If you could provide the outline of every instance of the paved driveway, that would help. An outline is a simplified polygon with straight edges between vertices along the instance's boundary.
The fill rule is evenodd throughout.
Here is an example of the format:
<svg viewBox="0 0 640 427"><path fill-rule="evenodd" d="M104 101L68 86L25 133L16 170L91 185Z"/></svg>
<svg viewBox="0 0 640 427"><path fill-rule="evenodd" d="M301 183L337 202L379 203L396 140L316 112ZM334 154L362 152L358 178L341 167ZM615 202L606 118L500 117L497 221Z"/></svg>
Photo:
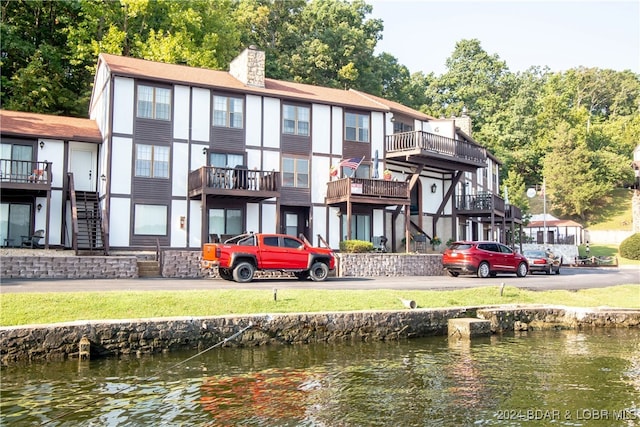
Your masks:
<svg viewBox="0 0 640 427"><path fill-rule="evenodd" d="M0 293L17 292L57 292L135 290L153 291L158 290L196 290L219 289L334 289L387 289L410 290L438 290L467 288L485 286L513 286L533 290L549 290L556 289L573 290L602 287L624 284L640 284L640 267L612 268L566 268L561 269L561 275L537 274L519 278L514 275L502 275L495 278L480 279L474 276L460 276L456 278L445 276L415 276L360 278L330 278L323 282L300 281L296 279L268 279L256 280L248 284L240 284L220 279L137 279L73 280L3 280L0 286Z"/></svg>

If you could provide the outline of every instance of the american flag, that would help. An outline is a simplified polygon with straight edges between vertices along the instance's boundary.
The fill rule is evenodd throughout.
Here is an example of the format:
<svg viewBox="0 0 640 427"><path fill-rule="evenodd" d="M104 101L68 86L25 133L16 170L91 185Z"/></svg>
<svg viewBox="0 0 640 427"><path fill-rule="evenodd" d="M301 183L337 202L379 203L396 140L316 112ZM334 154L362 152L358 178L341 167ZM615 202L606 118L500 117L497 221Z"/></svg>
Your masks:
<svg viewBox="0 0 640 427"><path fill-rule="evenodd" d="M364 158L365 157L361 158L363 159L355 158L346 159L340 162L339 166L342 167L346 167L352 169L357 169Z"/></svg>

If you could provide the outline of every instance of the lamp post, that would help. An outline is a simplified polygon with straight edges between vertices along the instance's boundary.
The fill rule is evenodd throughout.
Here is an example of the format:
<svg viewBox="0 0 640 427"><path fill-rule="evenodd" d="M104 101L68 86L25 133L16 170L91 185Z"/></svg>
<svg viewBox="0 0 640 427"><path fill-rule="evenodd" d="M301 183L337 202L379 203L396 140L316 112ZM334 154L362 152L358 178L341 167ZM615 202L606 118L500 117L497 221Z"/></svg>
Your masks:
<svg viewBox="0 0 640 427"><path fill-rule="evenodd" d="M543 245L546 246L547 242L547 232L546 211L546 180L543 176L542 195L543 193Z"/></svg>

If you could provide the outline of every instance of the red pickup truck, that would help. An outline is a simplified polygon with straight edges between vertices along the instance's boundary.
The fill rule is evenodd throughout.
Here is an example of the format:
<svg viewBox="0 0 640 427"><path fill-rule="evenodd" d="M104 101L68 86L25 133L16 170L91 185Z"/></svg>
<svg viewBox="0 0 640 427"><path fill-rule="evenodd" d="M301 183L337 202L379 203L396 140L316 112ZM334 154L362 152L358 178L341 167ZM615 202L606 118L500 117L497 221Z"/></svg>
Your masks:
<svg viewBox="0 0 640 427"><path fill-rule="evenodd" d="M314 281L322 281L326 279L330 271L335 270L335 258L331 249L315 247L295 237L282 234L274 234L252 233L234 237L222 243L208 243L203 245L203 253L202 268L218 267L219 276L226 280L234 280L240 283L246 283L252 281L255 271L276 271L291 272L300 280L310 279Z"/></svg>

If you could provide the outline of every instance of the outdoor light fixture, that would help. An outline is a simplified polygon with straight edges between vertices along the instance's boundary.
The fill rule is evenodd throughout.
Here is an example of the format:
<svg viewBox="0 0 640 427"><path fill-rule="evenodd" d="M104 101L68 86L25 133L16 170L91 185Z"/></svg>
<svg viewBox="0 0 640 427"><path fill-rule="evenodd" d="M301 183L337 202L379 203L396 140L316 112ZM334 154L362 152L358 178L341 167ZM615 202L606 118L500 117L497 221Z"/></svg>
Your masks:
<svg viewBox="0 0 640 427"><path fill-rule="evenodd" d="M202 152L203 155L206 155L207 153L207 148L205 147L203 147Z"/></svg>
<svg viewBox="0 0 640 427"><path fill-rule="evenodd" d="M431 185L431 191L432 193L436 193L437 189L437 184L435 183Z"/></svg>
<svg viewBox="0 0 640 427"><path fill-rule="evenodd" d="M339 208L336 212L336 216L339 217L341 217L342 214Z"/></svg>
<svg viewBox="0 0 640 427"><path fill-rule="evenodd" d="M103 182L107 181L106 180L106 176L105 174L101 174L101 175L100 177Z"/></svg>
<svg viewBox="0 0 640 427"><path fill-rule="evenodd" d="M39 143L40 148L43 149L45 145L45 142L41 140Z"/></svg>
<svg viewBox="0 0 640 427"><path fill-rule="evenodd" d="M36 207L38 212L40 212L42 208L42 204L38 203L38 205Z"/></svg>

